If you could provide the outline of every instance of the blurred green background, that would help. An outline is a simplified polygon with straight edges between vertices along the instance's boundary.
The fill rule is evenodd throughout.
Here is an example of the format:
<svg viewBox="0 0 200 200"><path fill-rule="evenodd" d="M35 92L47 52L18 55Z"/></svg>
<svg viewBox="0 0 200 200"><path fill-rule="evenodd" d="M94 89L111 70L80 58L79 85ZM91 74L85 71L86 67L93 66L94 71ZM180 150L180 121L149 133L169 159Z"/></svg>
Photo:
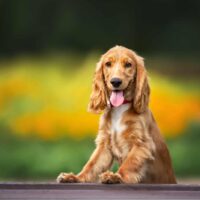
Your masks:
<svg viewBox="0 0 200 200"><path fill-rule="evenodd" d="M143 1L145 0L106 1L88 0L84 1L78 0L73 1L57 0L0 0L0 180L52 180L62 171L71 172L79 172L95 147L94 140L97 130L99 116L87 113L86 110L90 92L93 72L100 55L113 46L118 44L133 49L145 58L146 66L149 73L152 92L150 106L161 130L167 142L172 156L175 173L180 179L185 177L196 178L200 177L200 76L200 1L196 0L185 1L155 0Z"/></svg>

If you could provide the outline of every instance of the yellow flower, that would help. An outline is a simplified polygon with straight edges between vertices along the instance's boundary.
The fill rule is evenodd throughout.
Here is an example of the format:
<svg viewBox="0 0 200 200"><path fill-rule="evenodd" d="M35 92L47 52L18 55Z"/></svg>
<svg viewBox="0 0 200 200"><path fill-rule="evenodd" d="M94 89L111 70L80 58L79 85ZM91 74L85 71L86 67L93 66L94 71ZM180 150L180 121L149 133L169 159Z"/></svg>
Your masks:
<svg viewBox="0 0 200 200"><path fill-rule="evenodd" d="M91 90L92 76L96 57L92 55L87 58L79 69L71 71L63 69L63 62L47 62L48 68L44 68L42 63L29 60L22 62L20 66L17 63L15 68L11 68L7 71L1 71L2 77L0 80L0 108L1 112L0 119L4 116L4 121L8 124L14 133L26 136L33 134L47 140L56 138L66 134L77 139L90 135L95 135L98 128L99 115L94 115L86 112L86 108ZM151 97L150 106L162 133L168 137L172 137L182 133L190 121L195 120L200 120L200 95L197 90L193 90L188 86L190 90L185 89L184 83L174 82L155 74L151 74ZM14 105L18 97L24 98L29 97L30 102L26 101L26 106L22 112L18 112L17 105L12 107L14 115L10 116L10 104ZM40 106L33 110L31 102L37 102Z"/></svg>

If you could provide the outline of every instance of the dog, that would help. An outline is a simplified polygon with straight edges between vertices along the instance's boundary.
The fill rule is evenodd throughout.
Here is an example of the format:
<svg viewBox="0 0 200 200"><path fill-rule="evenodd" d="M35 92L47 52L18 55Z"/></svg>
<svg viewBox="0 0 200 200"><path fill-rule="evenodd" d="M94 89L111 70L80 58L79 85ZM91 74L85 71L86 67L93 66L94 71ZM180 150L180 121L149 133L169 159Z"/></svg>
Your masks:
<svg viewBox="0 0 200 200"><path fill-rule="evenodd" d="M144 64L144 59L133 51L122 46L115 46L105 53L97 64L94 76L91 96L88 108L89 112L98 113L104 111L100 120L98 134L96 140L96 148L88 161L82 170L78 175L71 173L62 173L57 177L57 182L63 183L96 182L96 181L107 184L128 183L176 184L176 179L173 170L169 152L164 140L161 135L155 120L148 106L150 93L150 88L147 75ZM119 167L116 173L109 171L114 161L118 161Z"/></svg>

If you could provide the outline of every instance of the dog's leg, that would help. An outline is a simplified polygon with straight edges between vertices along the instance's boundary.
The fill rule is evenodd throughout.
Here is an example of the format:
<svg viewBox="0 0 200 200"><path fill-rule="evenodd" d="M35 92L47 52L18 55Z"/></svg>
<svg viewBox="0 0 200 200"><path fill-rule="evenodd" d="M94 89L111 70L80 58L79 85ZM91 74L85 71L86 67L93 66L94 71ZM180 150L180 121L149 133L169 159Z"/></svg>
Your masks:
<svg viewBox="0 0 200 200"><path fill-rule="evenodd" d="M129 153L127 157L120 167L117 173L118 174L121 176L122 180L122 182L127 183L139 183L145 172L145 162L148 160L152 160L154 159L151 151L148 146L144 145L146 144L141 144L141 146L139 145L135 145Z"/></svg>
<svg viewBox="0 0 200 200"><path fill-rule="evenodd" d="M100 175L100 179L102 183L114 184L115 183L139 183L141 179L145 172L145 161L153 159L152 154L149 149L145 145L137 146L135 145L131 150L128 155L126 159L125 159L116 173L108 172L103 173Z"/></svg>
<svg viewBox="0 0 200 200"><path fill-rule="evenodd" d="M91 157L82 170L78 175L74 175L73 173L62 173L58 176L57 181L57 182L61 183L65 183L82 182L92 182L96 181L99 174L107 170L111 167L113 160L113 159L112 155L110 151L104 144L97 146L97 147L91 156Z"/></svg>

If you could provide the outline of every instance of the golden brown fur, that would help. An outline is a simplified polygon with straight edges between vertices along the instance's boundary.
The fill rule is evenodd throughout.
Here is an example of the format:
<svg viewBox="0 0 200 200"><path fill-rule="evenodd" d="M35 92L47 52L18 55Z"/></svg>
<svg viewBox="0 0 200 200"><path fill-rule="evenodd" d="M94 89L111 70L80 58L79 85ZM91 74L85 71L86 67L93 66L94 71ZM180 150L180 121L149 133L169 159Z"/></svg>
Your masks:
<svg viewBox="0 0 200 200"><path fill-rule="evenodd" d="M121 46L116 46L105 53L97 64L96 70L94 76L92 92L88 109L92 112L98 113L104 111L100 121L98 134L96 140L96 149L87 163L79 174L75 175L71 173L61 173L56 180L59 182L90 182L99 181L103 183L176 183L175 177L173 171L170 156L166 145L162 137L151 112L148 108L150 89L144 64L143 58L139 56L133 51ZM116 76L123 80L119 89L123 90L126 100L133 103L124 104L118 107L114 107L110 106L109 98L112 91L113 87L110 83L111 78ZM119 170L115 173L108 171L111 167L115 159L119 164Z"/></svg>

